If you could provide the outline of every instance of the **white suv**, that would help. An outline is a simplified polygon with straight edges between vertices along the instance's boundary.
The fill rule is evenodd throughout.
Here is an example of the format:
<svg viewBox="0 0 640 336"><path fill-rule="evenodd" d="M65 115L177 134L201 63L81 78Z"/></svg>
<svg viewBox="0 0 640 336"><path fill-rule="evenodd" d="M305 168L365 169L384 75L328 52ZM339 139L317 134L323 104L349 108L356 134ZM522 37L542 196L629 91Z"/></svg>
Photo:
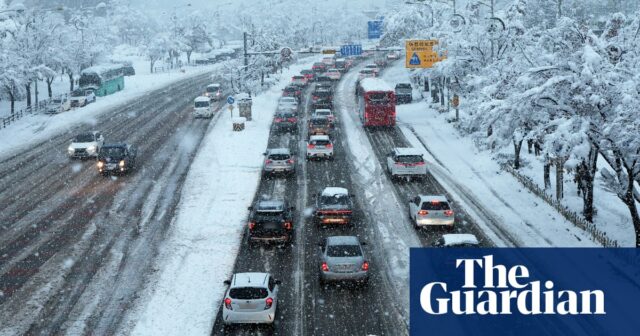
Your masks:
<svg viewBox="0 0 640 336"><path fill-rule="evenodd" d="M249 273L238 273L234 274L231 280L227 280L223 283L229 286L224 297L222 307L222 316L224 325L237 324L267 324L271 325L275 319L280 281L275 279L271 274L267 273L247 272Z"/></svg>
<svg viewBox="0 0 640 336"><path fill-rule="evenodd" d="M418 228L424 226L443 226L453 231L455 220L454 213L450 206L450 203L446 197L442 195L418 195L409 201L409 215L415 227Z"/></svg>
<svg viewBox="0 0 640 336"><path fill-rule="evenodd" d="M327 158L333 161L334 157L333 144L329 136L325 135L312 135L307 143L307 151L306 156L307 160L314 158Z"/></svg>
<svg viewBox="0 0 640 336"><path fill-rule="evenodd" d="M418 177L422 178L426 177L427 171L427 167L423 157L423 153L414 148L394 148L387 158L387 170L391 176L393 178L401 176L412 177Z"/></svg>
<svg viewBox="0 0 640 336"><path fill-rule="evenodd" d="M100 132L96 131L89 132L80 134L73 138L71 143L68 148L68 155L70 158L74 158L97 157L100 149L104 143L104 138Z"/></svg>

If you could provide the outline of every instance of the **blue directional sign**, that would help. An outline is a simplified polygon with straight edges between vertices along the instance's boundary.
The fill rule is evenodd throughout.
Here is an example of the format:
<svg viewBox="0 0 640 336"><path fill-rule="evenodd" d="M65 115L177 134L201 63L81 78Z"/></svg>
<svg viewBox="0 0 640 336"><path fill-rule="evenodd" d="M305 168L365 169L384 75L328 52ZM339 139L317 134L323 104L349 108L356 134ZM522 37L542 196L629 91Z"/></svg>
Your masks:
<svg viewBox="0 0 640 336"><path fill-rule="evenodd" d="M373 21L368 21L368 38L371 39L375 39L380 38L382 34L383 23L384 22L380 20L377 20Z"/></svg>
<svg viewBox="0 0 640 336"><path fill-rule="evenodd" d="M419 56L414 52L410 59L409 64L412 65L420 65L421 63Z"/></svg>
<svg viewBox="0 0 640 336"><path fill-rule="evenodd" d="M357 56L362 54L362 46L360 45L353 44L351 45L342 45L340 51L342 56Z"/></svg>
<svg viewBox="0 0 640 336"><path fill-rule="evenodd" d="M227 101L227 102L229 105L234 104L235 100L233 97L234 96L228 96Z"/></svg>

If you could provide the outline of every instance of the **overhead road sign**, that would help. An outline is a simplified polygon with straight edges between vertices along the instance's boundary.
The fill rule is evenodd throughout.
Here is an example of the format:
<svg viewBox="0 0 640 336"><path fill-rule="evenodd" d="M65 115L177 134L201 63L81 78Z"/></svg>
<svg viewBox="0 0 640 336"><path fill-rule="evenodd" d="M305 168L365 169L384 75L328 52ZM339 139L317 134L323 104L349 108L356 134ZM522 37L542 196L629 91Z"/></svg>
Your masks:
<svg viewBox="0 0 640 336"><path fill-rule="evenodd" d="M431 68L433 64L447 58L444 56L440 56L437 52L433 50L433 46L438 44L438 40L407 40L405 43L405 51L406 55L405 64L405 68Z"/></svg>
<svg viewBox="0 0 640 336"><path fill-rule="evenodd" d="M340 51L342 56L357 56L362 54L362 46L358 44L353 44L349 45L342 45Z"/></svg>
<svg viewBox="0 0 640 336"><path fill-rule="evenodd" d="M376 20L374 21L368 21L368 39L377 39L381 37L382 35L383 23L384 22L380 20Z"/></svg>

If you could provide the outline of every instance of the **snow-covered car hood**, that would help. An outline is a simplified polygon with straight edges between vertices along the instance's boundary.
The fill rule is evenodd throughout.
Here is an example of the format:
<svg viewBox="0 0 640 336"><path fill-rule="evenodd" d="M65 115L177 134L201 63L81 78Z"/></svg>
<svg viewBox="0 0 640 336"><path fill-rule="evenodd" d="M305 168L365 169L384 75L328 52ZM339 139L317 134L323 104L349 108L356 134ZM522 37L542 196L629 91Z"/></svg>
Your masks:
<svg viewBox="0 0 640 336"><path fill-rule="evenodd" d="M94 141L95 142L72 143L70 144L69 148L76 149L85 149L91 146L97 146L97 142Z"/></svg>

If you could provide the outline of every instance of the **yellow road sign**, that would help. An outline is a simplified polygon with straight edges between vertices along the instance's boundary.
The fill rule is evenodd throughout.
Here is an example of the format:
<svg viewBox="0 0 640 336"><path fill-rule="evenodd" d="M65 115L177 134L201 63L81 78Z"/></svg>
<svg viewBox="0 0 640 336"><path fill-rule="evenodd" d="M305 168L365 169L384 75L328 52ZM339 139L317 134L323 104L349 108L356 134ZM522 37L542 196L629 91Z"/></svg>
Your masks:
<svg viewBox="0 0 640 336"><path fill-rule="evenodd" d="M322 49L322 54L336 54L337 51L334 49L324 49L323 51Z"/></svg>
<svg viewBox="0 0 640 336"><path fill-rule="evenodd" d="M437 52L433 51L432 47L438 44L438 40L406 40L405 45L406 53L405 68L429 68L433 66L433 64L444 59L444 56L439 56Z"/></svg>

